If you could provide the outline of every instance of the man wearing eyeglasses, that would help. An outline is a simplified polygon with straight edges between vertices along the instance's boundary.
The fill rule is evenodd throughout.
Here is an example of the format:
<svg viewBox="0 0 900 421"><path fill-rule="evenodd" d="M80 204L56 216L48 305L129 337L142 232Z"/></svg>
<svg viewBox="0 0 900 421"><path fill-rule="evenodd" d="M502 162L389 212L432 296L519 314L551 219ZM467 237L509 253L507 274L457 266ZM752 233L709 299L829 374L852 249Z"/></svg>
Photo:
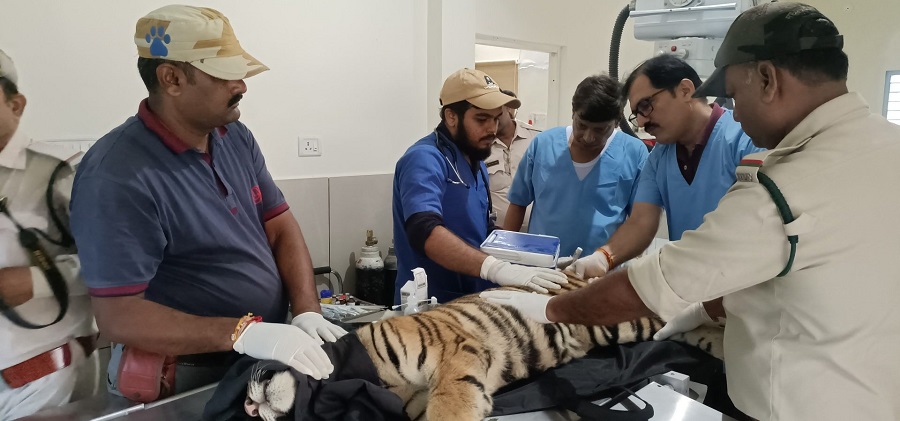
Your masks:
<svg viewBox="0 0 900 421"><path fill-rule="evenodd" d="M624 102L619 96L619 83L605 74L587 77L578 85L572 100L573 126L553 128L536 136L526 152L509 192L510 203L505 228L516 231L521 226L527 205L534 203L529 233L552 235L560 238L560 255L572 255L578 247L592 250L602 244L623 222L630 213L639 175L649 153L641 141L618 130Z"/></svg>
<svg viewBox="0 0 900 421"><path fill-rule="evenodd" d="M649 246L657 231L662 211L665 210L670 241L679 240L685 231L695 229L702 223L704 215L716 208L718 202L735 182L735 169L743 156L759 151L734 119L732 113L716 104L708 105L706 98L693 98L696 87L700 86L700 78L694 69L684 61L670 54L664 54L648 60L639 66L630 74L623 87L622 97L630 102L632 111L629 121L655 136L657 144L650 154L639 180L631 217L610 237L608 242L594 253L575 262L571 269L579 275L589 277L602 276L613 267L637 256Z"/></svg>
<svg viewBox="0 0 900 421"><path fill-rule="evenodd" d="M489 185L491 190L493 210L497 215L497 226L505 228L506 211L509 205L508 192L520 162L532 140L541 131L528 124L516 119L517 109L503 106L498 122L497 134L492 144L490 156L484 161L489 175ZM527 230L530 208L527 212L521 229ZM501 88L502 93L515 98L515 93Z"/></svg>

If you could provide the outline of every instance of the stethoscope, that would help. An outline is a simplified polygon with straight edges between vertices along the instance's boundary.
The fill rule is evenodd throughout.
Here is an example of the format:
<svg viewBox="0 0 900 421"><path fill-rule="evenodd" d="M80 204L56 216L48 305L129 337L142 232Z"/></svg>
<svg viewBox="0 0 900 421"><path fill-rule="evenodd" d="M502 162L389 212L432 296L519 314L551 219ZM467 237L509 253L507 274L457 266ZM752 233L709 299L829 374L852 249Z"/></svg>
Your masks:
<svg viewBox="0 0 900 421"><path fill-rule="evenodd" d="M468 189L471 187L463 180L458 170L458 166L454 163L458 157L456 150L437 130L434 131L435 141L435 145L444 158L450 171L456 176L456 180L452 179L450 175L445 180L454 185L461 185ZM497 217L496 212L493 211L492 200L488 185L487 177L482 169L482 165L479 165L478 171L485 187L488 205L487 207L488 211L487 214L489 225L493 225L496 221ZM453 158L452 161L445 150L449 150L450 154Z"/></svg>

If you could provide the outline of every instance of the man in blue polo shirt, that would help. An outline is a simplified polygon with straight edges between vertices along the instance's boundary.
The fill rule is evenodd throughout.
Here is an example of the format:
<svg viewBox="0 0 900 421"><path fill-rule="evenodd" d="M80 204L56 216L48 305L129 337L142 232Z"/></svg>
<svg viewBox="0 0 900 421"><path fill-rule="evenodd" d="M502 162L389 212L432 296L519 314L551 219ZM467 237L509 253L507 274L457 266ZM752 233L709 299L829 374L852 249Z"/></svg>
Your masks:
<svg viewBox="0 0 900 421"><path fill-rule="evenodd" d="M502 93L490 76L478 70L462 69L450 75L445 81L440 94L441 122L434 131L411 146L396 164L393 186L393 218L395 249L398 261L398 278L395 284L395 302L399 303L401 286L411 278L411 269L422 267L428 275L428 292L443 303L466 294L478 292L497 284L523 286L542 292L560 288L558 284L567 282L565 275L546 268L533 268L504 262L481 252L478 248L494 228L487 172L483 160L490 155L503 107L519 108L520 100Z"/></svg>
<svg viewBox="0 0 900 421"><path fill-rule="evenodd" d="M172 5L154 11L137 21L135 37L139 55L138 69L149 93L136 114L98 141L86 155L74 184L71 218L86 281L100 330L115 343L154 353L178 357L176 392L220 380L234 356L231 349L257 358L278 360L318 379L325 377L334 369L319 344L347 333L321 317L309 253L298 225L266 167L263 156L251 132L239 121L238 103L247 89L243 79L269 69L242 49L227 18L214 9ZM114 379L121 346L115 348L109 374ZM290 304L294 325L284 324ZM269 323L245 316L251 313Z"/></svg>

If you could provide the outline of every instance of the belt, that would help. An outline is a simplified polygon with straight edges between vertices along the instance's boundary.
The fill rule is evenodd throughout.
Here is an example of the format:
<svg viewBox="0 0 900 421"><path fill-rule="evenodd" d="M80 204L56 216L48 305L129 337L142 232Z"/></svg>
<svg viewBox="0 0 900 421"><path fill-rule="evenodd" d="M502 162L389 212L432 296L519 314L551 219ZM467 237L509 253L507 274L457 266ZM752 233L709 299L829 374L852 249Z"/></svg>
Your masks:
<svg viewBox="0 0 900 421"><path fill-rule="evenodd" d="M234 363L241 355L231 351L227 351L225 352L219 352L198 354L178 355L176 364L183 366L212 367L217 367L228 366Z"/></svg>
<svg viewBox="0 0 900 421"><path fill-rule="evenodd" d="M69 366L72 362L71 341L0 371L0 376L9 387L15 389L23 386ZM90 335L76 338L76 342L83 348L85 356L89 356L94 350L96 345L97 335Z"/></svg>

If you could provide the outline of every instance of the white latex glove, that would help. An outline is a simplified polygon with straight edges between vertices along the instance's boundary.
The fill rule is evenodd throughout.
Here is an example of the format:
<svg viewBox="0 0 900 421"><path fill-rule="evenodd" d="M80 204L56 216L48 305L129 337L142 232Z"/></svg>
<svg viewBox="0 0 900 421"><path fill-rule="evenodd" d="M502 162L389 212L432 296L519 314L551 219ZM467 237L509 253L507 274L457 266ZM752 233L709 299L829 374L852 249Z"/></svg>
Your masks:
<svg viewBox="0 0 900 421"><path fill-rule="evenodd" d="M702 303L693 303L667 323L663 328L653 335L653 339L657 341L665 340L673 335L691 331L706 323L715 323L707 313Z"/></svg>
<svg viewBox="0 0 900 421"><path fill-rule="evenodd" d="M480 272L480 277L500 285L507 286L516 286L527 287L541 293L547 293L549 289L559 289L561 284L568 284L568 279L565 274L553 269L532 267L514 264L496 259L492 256L487 256L482 265Z"/></svg>
<svg viewBox="0 0 900 421"><path fill-rule="evenodd" d="M573 262L578 260L581 256L583 250L581 247L577 247L575 251L572 256L561 257L557 259L556 267L559 269L564 269L570 266Z"/></svg>
<svg viewBox="0 0 900 421"><path fill-rule="evenodd" d="M334 342L341 337L347 334L348 332L326 320L320 313L314 312L305 312L293 318L291 324L301 329L314 338L321 338L320 341Z"/></svg>
<svg viewBox="0 0 900 421"><path fill-rule="evenodd" d="M549 301L552 297L540 294L512 291L491 290L480 293L480 297L493 304L512 306L527 317L539 323L551 323L546 315L546 309Z"/></svg>
<svg viewBox="0 0 900 421"><path fill-rule="evenodd" d="M587 257L583 257L577 260L571 265L564 270L575 273L578 277L584 279L585 277L592 278L600 277L605 275L609 269L609 267L606 255L599 251L596 251Z"/></svg>
<svg viewBox="0 0 900 421"><path fill-rule="evenodd" d="M256 322L248 325L233 345L235 351L258 359L278 361L289 366L302 373L310 376L317 380L328 378L335 368L321 346L321 340L313 337L295 326L285 324Z"/></svg>

